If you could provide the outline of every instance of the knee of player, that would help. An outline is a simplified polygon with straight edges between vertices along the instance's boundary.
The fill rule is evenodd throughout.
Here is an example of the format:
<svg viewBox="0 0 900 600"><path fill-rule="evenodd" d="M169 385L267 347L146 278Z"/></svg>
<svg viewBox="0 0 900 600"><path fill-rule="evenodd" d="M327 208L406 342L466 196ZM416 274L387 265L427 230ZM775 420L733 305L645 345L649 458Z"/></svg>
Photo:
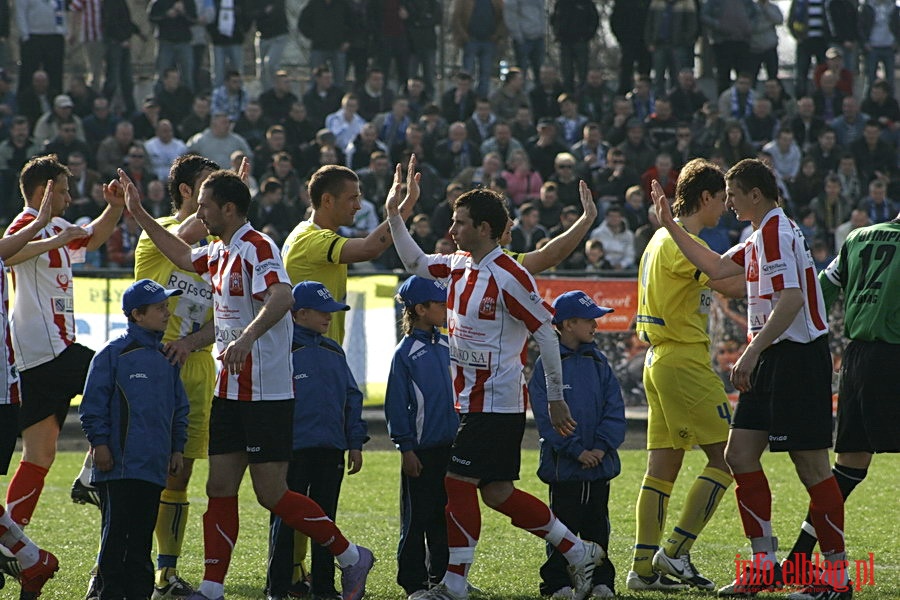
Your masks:
<svg viewBox="0 0 900 600"><path fill-rule="evenodd" d="M284 495L287 490L286 485L280 486L275 486L268 483L258 482L254 482L254 490L258 503L267 510L273 511L280 500Z"/></svg>
<svg viewBox="0 0 900 600"><path fill-rule="evenodd" d="M509 481L496 481L484 485L481 489L481 496L484 503L490 508L495 509L503 504L509 497L513 493L514 489L513 483Z"/></svg>

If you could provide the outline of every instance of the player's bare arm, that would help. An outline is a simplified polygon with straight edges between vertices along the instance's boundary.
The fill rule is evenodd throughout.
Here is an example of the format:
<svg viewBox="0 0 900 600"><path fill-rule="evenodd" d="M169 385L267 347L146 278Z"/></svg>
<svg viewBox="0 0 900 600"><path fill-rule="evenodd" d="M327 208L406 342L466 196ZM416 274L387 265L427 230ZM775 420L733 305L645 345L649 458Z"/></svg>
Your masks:
<svg viewBox="0 0 900 600"><path fill-rule="evenodd" d="M171 364L183 366L192 352L209 345L215 341L215 334L214 321L210 320L202 326L199 330L179 339L168 342L164 345L163 350L164 354Z"/></svg>
<svg viewBox="0 0 900 600"><path fill-rule="evenodd" d="M760 354L774 342L788 328L804 305L803 295L800 288L788 288L781 291L778 299L764 326L747 347L733 367L730 378L733 385L740 391L748 391L750 387L750 377L758 361Z"/></svg>
<svg viewBox="0 0 900 600"><path fill-rule="evenodd" d="M191 257L191 247L181 239L158 223L143 207L137 189L132 181L123 170L119 169L119 183L123 186L125 203L128 209L159 250L180 269L193 272Z"/></svg>
<svg viewBox="0 0 900 600"><path fill-rule="evenodd" d="M579 184L579 191L583 212L579 219L565 232L552 239L540 249L529 252L524 255L522 264L530 273L534 275L558 265L570 255L577 248L588 233L598 214L590 189L585 181L581 180Z"/></svg>
<svg viewBox="0 0 900 600"><path fill-rule="evenodd" d="M51 199L53 187L53 180L48 180L36 218L27 225L15 233L6 237L0 238L0 259L5 261L19 252L50 222L52 207Z"/></svg>
<svg viewBox="0 0 900 600"><path fill-rule="evenodd" d="M107 205L102 214L89 224L87 229L92 232L91 238L86 245L86 250L91 251L99 249L107 240L116 228L121 218L125 205L124 189L120 182L114 180L109 183L103 185L103 195Z"/></svg>
<svg viewBox="0 0 900 600"><path fill-rule="evenodd" d="M196 216L196 214L192 214L183 221L177 228L176 235L186 243L191 245L207 237L209 233L205 226Z"/></svg>
<svg viewBox="0 0 900 600"><path fill-rule="evenodd" d="M711 289L731 298L742 298L746 296L746 283L744 275L740 274L722 279L710 279L707 284Z"/></svg>
<svg viewBox="0 0 900 600"><path fill-rule="evenodd" d="M223 352L217 357L221 360L223 367L231 374L236 374L240 372L244 365L254 342L273 326L281 320L294 303L290 285L283 283L276 283L267 290L262 307L253 320L246 326L238 339L230 342Z"/></svg>
<svg viewBox="0 0 900 600"><path fill-rule="evenodd" d="M683 229L675 221L667 198L661 186L657 180L652 181L651 198L661 225L666 228L677 245L687 259L714 280L720 280L739 275L743 276L743 267L724 257L697 242Z"/></svg>
<svg viewBox="0 0 900 600"><path fill-rule="evenodd" d="M341 263L355 263L376 259L393 243L388 222L383 222L365 238L351 238L342 247L340 258ZM386 201L386 205L394 198L405 223L410 216L419 196L419 182L421 175L416 172L416 158L412 154L407 168L406 189L406 194L401 204L399 200L402 193L403 183L401 167L399 163L396 165L393 183Z"/></svg>

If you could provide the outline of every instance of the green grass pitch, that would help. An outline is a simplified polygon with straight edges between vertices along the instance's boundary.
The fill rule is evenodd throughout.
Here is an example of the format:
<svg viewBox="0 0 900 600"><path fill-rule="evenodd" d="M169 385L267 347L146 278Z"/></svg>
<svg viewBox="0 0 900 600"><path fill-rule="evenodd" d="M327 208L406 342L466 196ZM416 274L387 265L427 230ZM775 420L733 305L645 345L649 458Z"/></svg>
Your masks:
<svg viewBox="0 0 900 600"><path fill-rule="evenodd" d="M399 458L396 452L366 452L363 471L345 480L337 521L349 538L371 547L379 559L369 581L367 598L373 600L399 600L405 597L395 582L395 553L398 536ZM56 553L63 567L41 597L50 600L82 599L99 540L99 513L94 507L75 505L69 500L69 487L80 466L83 455L72 452L61 453L50 474L39 505L28 533L40 544ZM848 505L846 527L850 559L859 559L874 554L874 586L867 586L853 596L859 599L900 599L900 505L897 501L900 461L896 455L876 456L867 479L855 492ZM480 598L514 600L538 597L538 571L544 551L542 542L510 525L503 516L483 508L483 530L470 580L485 592ZM257 600L263 598L268 516L256 503L247 477L241 491L241 530L226 585L226 597L230 600ZM645 451L623 451L622 456L623 474L613 481L610 502L612 525L610 553L618 572L616 584L619 598L663 598L661 593L630 594L623 583L629 567L634 528L634 506L646 459ZM730 489L713 519L697 543L691 556L700 571L721 586L733 579L735 554L748 555L749 543L742 536L733 494ZM774 498L774 530L781 540L780 558L791 546L807 506L807 497L786 455L766 455L764 459ZM189 495L192 503L185 550L180 564L182 575L195 585L202 577L202 540L201 517L206 505L203 483L206 476L206 463L198 462ZM689 453L671 500L668 527L673 525L691 480L704 467L701 452ZM546 500L546 487L535 477L537 451L524 451L521 487ZM18 585L9 581L0 598L18 598ZM681 597L713 597L709 592L687 592Z"/></svg>

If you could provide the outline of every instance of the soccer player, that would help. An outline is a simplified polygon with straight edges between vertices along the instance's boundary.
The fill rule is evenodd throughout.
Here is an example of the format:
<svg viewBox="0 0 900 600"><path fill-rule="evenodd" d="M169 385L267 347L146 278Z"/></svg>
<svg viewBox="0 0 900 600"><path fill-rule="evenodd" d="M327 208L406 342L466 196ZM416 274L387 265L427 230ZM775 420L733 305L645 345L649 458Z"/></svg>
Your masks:
<svg viewBox="0 0 900 600"><path fill-rule="evenodd" d="M521 442L525 423L525 394L523 371L523 350L529 334L534 336L544 358L551 423L562 436L573 433L575 425L562 394L561 366L558 342L551 325L552 311L541 299L531 276L500 249L498 242L509 219L502 196L490 190L477 189L461 195L455 202L451 234L461 251L450 255L425 255L410 236L399 210L399 193L390 195L386 204L389 225L399 255L407 269L419 276L449 281L447 301L449 342L454 389L461 419L446 476L449 565L441 583L420 595L423 600L462 600L468 598L467 573L472 564L481 524L477 490L486 505L510 517L514 525L535 534L559 549L571 567L576 600L581 600L590 594L593 569L606 555L596 543L578 540L541 500L514 487L519 475ZM418 176L409 168L407 199L418 199Z"/></svg>
<svg viewBox="0 0 900 600"><path fill-rule="evenodd" d="M165 600L184 597L192 592L190 585L178 576L177 562L181 552L189 508L187 489L192 473L194 461L207 459L209 439L209 422L216 372L211 352L214 335L212 312L212 288L197 272L179 269L159 250L146 233L142 233L135 251L135 279L147 278L184 292L169 299L170 318L163 339L166 356L181 365L181 379L188 397L190 408L182 470L169 476L161 496L155 530L158 548L156 577L152 600ZM201 184L213 172L220 169L216 163L199 155L187 154L176 159L170 170L168 188L175 214L156 219L159 224L196 248L212 242L205 228L198 220L182 228L184 221L196 213Z"/></svg>
<svg viewBox="0 0 900 600"><path fill-rule="evenodd" d="M643 341L650 343L642 376L648 400L648 462L636 505L636 530L633 564L626 583L630 590L674 590L686 587L667 574L702 589L714 589L714 583L702 576L691 562L690 549L712 516L732 479L723 456L732 412L721 380L711 368L708 329L708 315L712 300L711 288L732 295L743 295L743 281L740 276L722 280L711 280L686 259L665 228L657 230L642 257L639 272L637 331ZM690 160L678 177L673 208L679 226L700 244L707 246L698 236L703 227L715 227L725 209L725 181L721 169L706 160ZM660 549L669 499L687 450L698 444L707 457L707 465L692 484L678 522Z"/></svg>
<svg viewBox="0 0 900 600"><path fill-rule="evenodd" d="M827 338L828 327L821 288L817 280L811 254L801 232L779 205L776 180L772 171L757 159L743 159L726 173L726 207L734 211L739 220L750 221L754 230L748 239L720 255L695 241L674 219L660 184L653 182L652 196L660 221L689 260L713 280L743 274L747 282L749 344L731 370L731 381L740 392L725 453L726 461L735 478L738 506L745 534L750 540L754 561L731 584L720 589L719 596L745 595L779 586L783 580L771 523L771 491L760 461L763 450L788 452L810 497L810 514L826 561L846 566L843 499L837 482L830 469L828 455L831 444L831 361ZM847 588L847 570L832 568L829 588L815 598L839 598Z"/></svg>
<svg viewBox="0 0 900 600"><path fill-rule="evenodd" d="M190 600L219 600L224 598L224 583L238 531L238 492L243 474L248 467L259 504L331 551L342 569L342 590L345 600L359 600L365 592L365 580L375 560L370 550L350 543L319 507L306 496L287 490L286 475L292 444L293 385L290 352L292 326L288 312L293 302L290 284L274 242L251 227L246 217L251 200L248 188L234 172L215 171L202 183L196 216L218 240L195 250L154 220L141 205L137 189L121 169L119 173L129 210L166 257L182 270L194 270L212 285L216 345L222 365L217 377L210 421L208 507L204 519L205 570L203 581Z"/></svg>
<svg viewBox="0 0 900 600"><path fill-rule="evenodd" d="M850 339L843 356L841 380L837 413L836 461L832 470L845 500L865 478L874 453L900 453L900 389L896 378L888 376L900 363L900 261L895 260L900 244L900 215L891 221L858 229L852 232L843 246L839 255L818 277L823 290L826 307L830 307L836 299L840 290L844 291L844 332ZM816 530L808 514L789 560L798 555L810 555L816 543Z"/></svg>
<svg viewBox="0 0 900 600"><path fill-rule="evenodd" d="M3 556L4 566L3 570L17 576L22 586L22 597L38 597L47 580L53 577L58 568L58 562L55 556L38 548L12 519L9 512L0 504L0 543L5 551ZM19 431L18 420L21 399L18 373L15 368L15 359L11 343L8 316L8 294L5 273L0 279L0 339L4 340L3 349L6 356L0 359L6 366L0 378L0 469L2 476L7 474ZM16 232L0 240L0 272L4 267L4 261L15 255L50 222L53 205L52 199L54 183L52 179L46 182L41 203L32 220ZM0 574L0 588L4 581Z"/></svg>
<svg viewBox="0 0 900 600"><path fill-rule="evenodd" d="M73 397L82 392L88 368L94 351L76 342L72 264L84 262L85 253L99 248L113 232L121 216L125 198L117 181L103 186L103 193L108 205L96 219L84 228L72 226L61 217L71 200L69 193L69 171L54 155L35 157L27 162L20 173L20 190L26 201L25 209L13 221L6 233L10 236L34 220L48 181L53 181L51 199L51 222L39 231L36 237L6 263L12 268L15 296L11 322L12 345L22 384L22 401L19 421L23 442L23 457L7 490L7 501L13 521L21 526L28 525L39 500L46 476L55 459L57 440Z"/></svg>

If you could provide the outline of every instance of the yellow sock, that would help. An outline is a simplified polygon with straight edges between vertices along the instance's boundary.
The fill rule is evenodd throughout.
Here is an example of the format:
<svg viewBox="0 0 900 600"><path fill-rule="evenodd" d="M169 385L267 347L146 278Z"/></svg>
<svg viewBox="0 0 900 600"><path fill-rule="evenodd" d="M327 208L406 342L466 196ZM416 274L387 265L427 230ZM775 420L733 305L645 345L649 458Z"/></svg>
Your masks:
<svg viewBox="0 0 900 600"><path fill-rule="evenodd" d="M663 545L667 555L674 558L689 552L695 540L710 520L725 492L732 482L732 478L730 474L717 468L707 467L697 478L689 491L678 523Z"/></svg>
<svg viewBox="0 0 900 600"><path fill-rule="evenodd" d="M652 576L652 557L658 549L660 539L664 529L668 503L673 487L673 482L665 481L645 474L636 504L636 530L633 563L632 569L640 575L647 577Z"/></svg>
<svg viewBox="0 0 900 600"><path fill-rule="evenodd" d="M295 582L307 579L308 572L305 566L305 560L308 553L309 543L309 539L305 534L295 531L294 536L294 571L292 581Z"/></svg>
<svg viewBox="0 0 900 600"><path fill-rule="evenodd" d="M161 496L155 531L157 541L158 553L156 579L156 586L161 587L167 584L169 577L177 574L177 560L181 552L189 509L189 504L186 491L163 490Z"/></svg>

